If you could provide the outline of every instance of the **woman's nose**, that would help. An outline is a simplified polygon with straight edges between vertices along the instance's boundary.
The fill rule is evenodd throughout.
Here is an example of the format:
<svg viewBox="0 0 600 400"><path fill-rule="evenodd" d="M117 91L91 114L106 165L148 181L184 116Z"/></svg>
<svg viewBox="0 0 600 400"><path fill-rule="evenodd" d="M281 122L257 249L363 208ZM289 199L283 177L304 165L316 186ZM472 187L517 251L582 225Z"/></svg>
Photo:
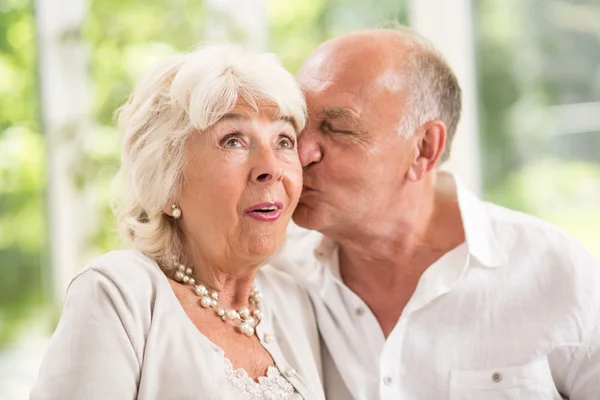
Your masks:
<svg viewBox="0 0 600 400"><path fill-rule="evenodd" d="M279 181L281 180L283 176L283 171L278 171L280 172L274 175L266 172L261 174L256 177L256 181L260 183L265 183L269 182L273 180Z"/></svg>
<svg viewBox="0 0 600 400"><path fill-rule="evenodd" d="M257 160L258 160L253 169L251 178L254 182L262 184L267 184L283 180L284 171L280 164L280 162L275 155L272 149L268 149L256 155Z"/></svg>

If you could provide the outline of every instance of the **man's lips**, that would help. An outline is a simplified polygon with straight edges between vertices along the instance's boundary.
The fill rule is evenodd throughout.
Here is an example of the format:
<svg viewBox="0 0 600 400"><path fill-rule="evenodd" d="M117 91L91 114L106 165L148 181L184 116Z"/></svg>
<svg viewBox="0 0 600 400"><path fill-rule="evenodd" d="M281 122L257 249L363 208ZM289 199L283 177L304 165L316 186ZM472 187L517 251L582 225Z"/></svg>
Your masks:
<svg viewBox="0 0 600 400"><path fill-rule="evenodd" d="M262 203L256 204L244 210L244 214L254 219L261 221L274 221L278 219L282 214L283 206L283 202L264 202Z"/></svg>

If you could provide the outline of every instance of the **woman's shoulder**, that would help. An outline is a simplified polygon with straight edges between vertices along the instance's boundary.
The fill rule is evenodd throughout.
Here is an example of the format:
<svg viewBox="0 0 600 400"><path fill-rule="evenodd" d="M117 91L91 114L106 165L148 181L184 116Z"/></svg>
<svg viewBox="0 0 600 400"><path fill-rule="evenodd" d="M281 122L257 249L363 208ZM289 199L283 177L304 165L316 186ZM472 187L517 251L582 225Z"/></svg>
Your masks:
<svg viewBox="0 0 600 400"><path fill-rule="evenodd" d="M69 289L73 286L88 286L89 290L102 284L108 292L114 292L131 300L139 299L145 301L150 297L154 297L157 288L165 278L162 271L153 260L137 250L116 250L104 254L91 261L71 282Z"/></svg>
<svg viewBox="0 0 600 400"><path fill-rule="evenodd" d="M83 272L87 270L93 270L118 279L138 279L145 276L150 277L163 273L154 260L137 250L131 249L127 250L117 250L106 253L98 257L91 261Z"/></svg>

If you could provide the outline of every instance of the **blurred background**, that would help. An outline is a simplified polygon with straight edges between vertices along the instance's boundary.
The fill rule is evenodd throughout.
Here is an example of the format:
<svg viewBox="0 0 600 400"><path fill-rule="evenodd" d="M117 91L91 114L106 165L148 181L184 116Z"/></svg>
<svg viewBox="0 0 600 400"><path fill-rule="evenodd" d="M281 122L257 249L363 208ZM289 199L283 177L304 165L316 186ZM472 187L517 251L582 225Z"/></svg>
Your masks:
<svg viewBox="0 0 600 400"><path fill-rule="evenodd" d="M119 148L113 113L123 103L140 71L154 60L176 51L185 51L204 40L231 41L278 54L287 68L295 73L304 59L319 43L333 36L361 28L381 26L392 20L413 26L439 46L457 72L465 93L465 111L449 167L459 173L466 184L487 200L542 217L568 230L600 259L600 22L600 2L593 0L272 0L0 0L0 399L27 399L48 339L55 326L68 282L94 255L120 246L108 201L110 182L118 168Z"/></svg>

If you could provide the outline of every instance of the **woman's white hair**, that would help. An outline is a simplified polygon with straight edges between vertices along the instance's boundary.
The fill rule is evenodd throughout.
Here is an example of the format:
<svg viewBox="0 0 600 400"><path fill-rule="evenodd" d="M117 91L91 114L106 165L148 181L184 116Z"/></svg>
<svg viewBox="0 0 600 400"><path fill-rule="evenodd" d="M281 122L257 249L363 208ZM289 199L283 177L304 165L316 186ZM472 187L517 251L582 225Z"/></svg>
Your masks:
<svg viewBox="0 0 600 400"><path fill-rule="evenodd" d="M164 213L163 209L177 202L183 180L183 173L186 162L186 144L190 135L203 133L238 104L242 102L257 110L262 107L273 106L278 108L280 117L290 117L298 133L303 129L306 121L306 108L304 98L292 75L282 67L274 54L253 54L231 45L204 45L191 52L173 55L151 67L140 79L128 101L118 110L118 126L122 139L121 168L117 177L118 194L113 201L113 209L118 218L121 235L137 249L156 260L164 268L171 268L176 261L185 263L190 261L184 246L183 233L177 221Z"/></svg>

